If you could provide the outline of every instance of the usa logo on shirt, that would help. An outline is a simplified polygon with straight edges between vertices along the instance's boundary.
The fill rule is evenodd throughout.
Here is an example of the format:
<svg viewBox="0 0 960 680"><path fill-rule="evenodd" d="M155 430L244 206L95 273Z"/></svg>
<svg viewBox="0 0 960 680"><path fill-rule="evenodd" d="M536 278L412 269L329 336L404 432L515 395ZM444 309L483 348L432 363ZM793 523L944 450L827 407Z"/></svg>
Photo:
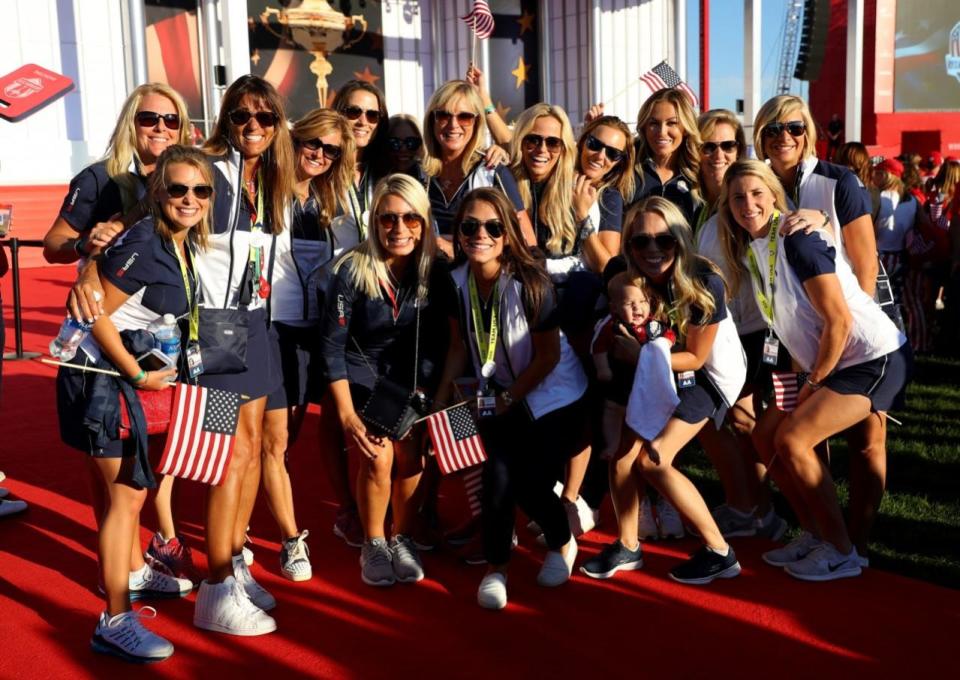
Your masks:
<svg viewBox="0 0 960 680"><path fill-rule="evenodd" d="M78 186L74 191L70 198L70 200L66 208L66 212L71 212L74 207L79 195L80 188Z"/></svg>
<svg viewBox="0 0 960 680"><path fill-rule="evenodd" d="M123 277L138 257L139 253L133 253L127 260L123 265L115 274L118 278Z"/></svg>
<svg viewBox="0 0 960 680"><path fill-rule="evenodd" d="M346 326L345 309L345 304L344 299L342 295L337 295L337 305L338 323L341 327Z"/></svg>

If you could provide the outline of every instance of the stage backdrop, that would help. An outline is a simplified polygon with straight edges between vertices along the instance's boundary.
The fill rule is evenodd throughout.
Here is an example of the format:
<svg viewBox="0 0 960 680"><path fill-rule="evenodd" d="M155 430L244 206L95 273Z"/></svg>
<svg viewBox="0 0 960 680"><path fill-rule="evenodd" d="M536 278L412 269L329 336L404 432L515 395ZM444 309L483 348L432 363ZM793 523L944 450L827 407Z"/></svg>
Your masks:
<svg viewBox="0 0 960 680"><path fill-rule="evenodd" d="M898 0L896 12L896 32L894 78L894 110L899 111L939 111L960 109L960 3L956 0Z"/></svg>

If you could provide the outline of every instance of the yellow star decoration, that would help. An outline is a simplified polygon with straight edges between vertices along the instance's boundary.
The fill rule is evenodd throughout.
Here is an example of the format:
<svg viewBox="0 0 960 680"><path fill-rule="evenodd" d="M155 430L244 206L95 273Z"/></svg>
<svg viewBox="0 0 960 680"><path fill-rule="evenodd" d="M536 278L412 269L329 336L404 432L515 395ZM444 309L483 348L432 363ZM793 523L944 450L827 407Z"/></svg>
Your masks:
<svg viewBox="0 0 960 680"><path fill-rule="evenodd" d="M524 10L522 16L516 20L520 27L520 37L527 31L533 32L533 28L535 15Z"/></svg>
<svg viewBox="0 0 960 680"><path fill-rule="evenodd" d="M261 60L261 56L258 49L255 49L254 53L251 55L250 60L254 66L258 65L259 61Z"/></svg>
<svg viewBox="0 0 960 680"><path fill-rule="evenodd" d="M528 81L528 71L530 67L525 62L521 55L518 59L517 68L511 71L511 74L515 76L516 80L515 89L520 89L521 85Z"/></svg>
<svg viewBox="0 0 960 680"><path fill-rule="evenodd" d="M502 101L498 100L496 106L496 112L503 121L507 123L507 115L512 107L507 106L503 105Z"/></svg>
<svg viewBox="0 0 960 680"><path fill-rule="evenodd" d="M363 72L353 72L356 79L366 82L372 85L375 85L376 81L380 79L381 77L375 74L370 70L369 66L365 66Z"/></svg>

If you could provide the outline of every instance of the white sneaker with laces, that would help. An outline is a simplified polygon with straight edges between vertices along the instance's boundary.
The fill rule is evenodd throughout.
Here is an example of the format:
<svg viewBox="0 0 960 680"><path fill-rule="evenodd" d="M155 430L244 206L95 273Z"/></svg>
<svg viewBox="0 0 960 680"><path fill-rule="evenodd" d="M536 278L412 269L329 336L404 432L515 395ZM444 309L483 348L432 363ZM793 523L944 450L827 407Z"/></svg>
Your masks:
<svg viewBox="0 0 960 680"><path fill-rule="evenodd" d="M251 602L244 589L233 577L229 577L221 583L211 583L205 580L201 584L198 591L194 615L194 625L199 628L240 636L257 636L275 631L277 626L275 620Z"/></svg>
<svg viewBox="0 0 960 680"><path fill-rule="evenodd" d="M659 535L659 530L654 516L649 496L644 495L641 502L639 514L638 536L639 540L657 539Z"/></svg>
<svg viewBox="0 0 960 680"><path fill-rule="evenodd" d="M309 530L303 530L296 536L283 542L280 555L281 569L282 575L291 581L298 582L306 581L312 579L312 568L309 550L305 540L309 535Z"/></svg>
<svg viewBox="0 0 960 680"><path fill-rule="evenodd" d="M657 499L656 508L657 515L659 522L659 532L661 538L683 538L685 534L683 523L679 513L671 503L661 496Z"/></svg>
<svg viewBox="0 0 960 680"><path fill-rule="evenodd" d="M246 593L252 603L258 608L264 611L268 611L272 609L276 606L276 600L268 591L258 584L250 572L248 566L241 555L235 555L233 558L233 565L234 577Z"/></svg>
<svg viewBox="0 0 960 680"><path fill-rule="evenodd" d="M537 578L537 583L542 586L551 587L559 586L568 581L572 573L578 550L576 541L572 536L570 541L567 545L567 552L564 556L560 550L547 552L542 566Z"/></svg>
<svg viewBox="0 0 960 680"><path fill-rule="evenodd" d="M858 576L862 573L859 555L854 547L849 554L840 553L832 544L823 542L809 553L805 558L789 564L784 567L785 571L792 576L802 580L819 582Z"/></svg>
<svg viewBox="0 0 960 680"><path fill-rule="evenodd" d="M130 600L173 598L184 597L193 590L192 582L187 579L177 578L158 569L152 568L150 563L146 563L138 572L130 572L128 582Z"/></svg>
<svg viewBox="0 0 960 680"><path fill-rule="evenodd" d="M506 584L507 578L505 574L498 572L491 572L484 577L481 582L478 590L477 599L479 606L489 609L503 609L507 604L507 593Z"/></svg>
<svg viewBox="0 0 960 680"><path fill-rule="evenodd" d="M156 618L156 610L152 607L143 607L136 611L128 611L110 617L106 611L101 614L90 644L94 651L115 656L128 661L142 663L160 661L170 657L174 651L174 646L168 641L145 628L140 618Z"/></svg>
<svg viewBox="0 0 960 680"><path fill-rule="evenodd" d="M775 567L784 567L789 564L805 558L809 553L821 544L821 541L817 539L807 531L803 531L802 533L783 547L771 550L762 554L762 559L768 564Z"/></svg>

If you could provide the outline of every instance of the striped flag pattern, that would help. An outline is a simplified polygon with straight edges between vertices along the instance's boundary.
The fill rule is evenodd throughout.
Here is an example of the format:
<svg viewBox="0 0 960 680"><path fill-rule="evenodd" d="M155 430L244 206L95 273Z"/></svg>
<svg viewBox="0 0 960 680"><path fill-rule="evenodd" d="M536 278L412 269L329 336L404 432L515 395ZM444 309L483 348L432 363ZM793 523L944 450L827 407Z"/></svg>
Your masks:
<svg viewBox="0 0 960 680"><path fill-rule="evenodd" d="M665 88L677 88L686 93L694 108L699 108L699 100L695 93L664 60L662 62L640 76L640 80L649 88L652 93Z"/></svg>
<svg viewBox="0 0 960 680"><path fill-rule="evenodd" d="M785 371L786 372L779 372L773 371L772 376L776 408L785 412L791 412L797 408L797 397L800 390L806 381L807 374L802 372L798 373Z"/></svg>
<svg viewBox="0 0 960 680"><path fill-rule="evenodd" d="M213 485L219 485L224 478L233 449L240 405L240 394L182 383L178 383L176 389L166 444L157 472Z"/></svg>
<svg viewBox="0 0 960 680"><path fill-rule="evenodd" d="M494 30L494 19L489 6L487 2L483 0L475 0L472 11L466 15L459 18L473 28L474 32L479 39L486 39L490 37Z"/></svg>
<svg viewBox="0 0 960 680"><path fill-rule="evenodd" d="M469 409L464 403L430 415L427 419L428 430L441 472L447 474L482 463L487 457Z"/></svg>

